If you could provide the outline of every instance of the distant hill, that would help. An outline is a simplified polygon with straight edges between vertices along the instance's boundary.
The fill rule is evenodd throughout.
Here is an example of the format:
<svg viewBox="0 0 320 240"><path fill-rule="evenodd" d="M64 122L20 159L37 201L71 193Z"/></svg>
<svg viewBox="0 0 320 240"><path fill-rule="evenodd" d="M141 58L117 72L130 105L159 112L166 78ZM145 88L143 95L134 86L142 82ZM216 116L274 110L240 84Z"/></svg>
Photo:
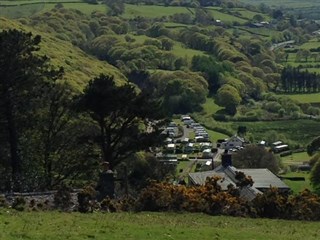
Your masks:
<svg viewBox="0 0 320 240"><path fill-rule="evenodd" d="M0 18L0 29L3 30L11 29L15 28L27 32L31 32L35 35L42 35L41 48L40 53L46 55L51 59L51 63L55 66L62 66L65 70L64 80L66 81L77 90L81 90L86 84L89 80L101 73L108 73L114 75L116 79L125 80L125 76L117 69L111 65L104 61L100 61L94 57L88 55L84 52L70 43L59 39L47 33L41 32L30 27L22 24L17 21L11 20L4 18Z"/></svg>

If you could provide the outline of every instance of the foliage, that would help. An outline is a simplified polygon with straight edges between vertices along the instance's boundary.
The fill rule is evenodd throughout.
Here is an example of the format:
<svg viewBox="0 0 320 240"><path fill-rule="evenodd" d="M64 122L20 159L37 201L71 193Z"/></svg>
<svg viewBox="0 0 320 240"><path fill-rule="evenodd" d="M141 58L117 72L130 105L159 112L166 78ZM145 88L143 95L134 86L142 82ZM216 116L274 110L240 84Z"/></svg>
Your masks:
<svg viewBox="0 0 320 240"><path fill-rule="evenodd" d="M310 176L310 180L313 187L313 188L318 195L320 195L320 161L317 161L314 165L311 172Z"/></svg>
<svg viewBox="0 0 320 240"><path fill-rule="evenodd" d="M311 73L307 70L301 70L298 66L298 68L287 67L282 70L281 78L283 90L287 92L299 92L303 93L308 92L318 92L320 87L320 78L319 74L315 73Z"/></svg>
<svg viewBox="0 0 320 240"><path fill-rule="evenodd" d="M204 73L206 78L208 82L209 93L212 94L216 93L216 92L220 86L221 82L220 78L220 74L226 71L230 72L231 71L230 67L225 64L219 64L216 59L212 57L202 56L194 56L192 59L192 69L195 71L200 71Z"/></svg>
<svg viewBox="0 0 320 240"><path fill-rule="evenodd" d="M242 204L245 203L235 196L232 195L234 192L232 188L226 192L222 191L218 183L219 178L212 178L207 180L206 184L204 186L188 187L181 185L176 186L166 183L159 183L153 182L142 192L137 201L137 206L140 211L179 211L202 212L214 215L221 214L242 216Z"/></svg>
<svg viewBox="0 0 320 240"><path fill-rule="evenodd" d="M199 110L200 104L205 102L208 91L207 89L208 87L207 81L201 76L196 73L179 71L172 72L156 72L151 76L150 80L156 88L154 93L158 98L162 99L162 103L163 107L168 115L176 113L185 113L194 111Z"/></svg>
<svg viewBox="0 0 320 240"><path fill-rule="evenodd" d="M97 194L94 188L90 186L86 186L77 194L78 204L78 211L82 213L92 212L94 209L96 196Z"/></svg>
<svg viewBox="0 0 320 240"><path fill-rule="evenodd" d="M239 104L240 104L241 100L241 98L236 88L228 84L225 84L218 90L217 95L217 103L220 105L225 107L227 112L232 115L233 115L236 113L236 109Z"/></svg>
<svg viewBox="0 0 320 240"><path fill-rule="evenodd" d="M236 152L238 153L233 154L233 165L237 167L238 168L267 168L274 173L277 174L279 170L279 161L273 153L268 151L263 147L258 146L254 145L247 145L245 148L240 151Z"/></svg>
<svg viewBox="0 0 320 240"><path fill-rule="evenodd" d="M62 184L54 195L54 203L56 208L63 210L68 210L70 207L72 203L72 200L71 195L72 189L66 185Z"/></svg>
<svg viewBox="0 0 320 240"><path fill-rule="evenodd" d="M12 204L12 208L18 211L24 211L26 207L26 200L22 197L16 197L13 202Z"/></svg>
<svg viewBox="0 0 320 240"><path fill-rule="evenodd" d="M23 122L30 117L34 117L33 113L37 105L39 98L43 97L42 91L48 86L53 83L56 79L61 77L62 70L55 70L49 65L47 57L38 55L39 48L39 44L41 40L40 36L32 37L32 33L26 33L16 30L10 30L0 32L0 47L2 50L0 56L0 89L1 95L0 118L6 123L2 126L7 130L1 129L2 134L5 134L4 145L8 145L8 149L11 168L6 170L12 171L11 181L15 190L21 190L23 173L22 164L21 144L22 132L31 126ZM29 101L24 101L27 97Z"/></svg>
<svg viewBox="0 0 320 240"><path fill-rule="evenodd" d="M157 141L159 132L157 128L157 124L161 124L161 121L157 123L151 122L159 116L157 112L157 104L149 99L145 93L137 93L134 87L129 82L121 86L116 86L113 76L102 75L93 79L85 89L83 94L79 95L77 103L78 110L88 114L96 124L97 128L92 137L100 146L103 161L109 162L112 170L123 160L140 149L146 149L155 142ZM152 131L147 132L146 128L149 123ZM144 125L145 129L141 129Z"/></svg>
<svg viewBox="0 0 320 240"><path fill-rule="evenodd" d="M312 142L308 144L307 148L307 152L309 155L310 156L312 155L319 150L320 146L320 136L315 138L311 141Z"/></svg>
<svg viewBox="0 0 320 240"><path fill-rule="evenodd" d="M151 153L138 152L130 159L125 163L128 168L128 183L133 193L133 190L138 191L147 186L150 180L162 181L173 178L176 171L176 166L173 164L168 164L162 163ZM118 172L119 175L119 169Z"/></svg>

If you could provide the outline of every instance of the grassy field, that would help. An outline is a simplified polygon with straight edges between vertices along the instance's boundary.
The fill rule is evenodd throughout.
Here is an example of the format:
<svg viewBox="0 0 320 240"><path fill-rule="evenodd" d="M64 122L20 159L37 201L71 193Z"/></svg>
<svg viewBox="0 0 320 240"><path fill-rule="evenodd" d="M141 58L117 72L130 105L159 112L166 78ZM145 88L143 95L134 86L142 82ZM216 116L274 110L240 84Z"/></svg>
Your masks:
<svg viewBox="0 0 320 240"><path fill-rule="evenodd" d="M282 159L282 163L285 165L299 164L303 164L305 162L309 161L311 157L305 152L302 152L298 153L294 153L291 155L280 158Z"/></svg>
<svg viewBox="0 0 320 240"><path fill-rule="evenodd" d="M170 7L151 5L137 5L125 4L125 12L122 16L129 19L138 16L140 16L148 18L155 18L164 16L168 16L172 15L176 13L190 13L187 9L186 7L174 7L168 6Z"/></svg>
<svg viewBox="0 0 320 240"><path fill-rule="evenodd" d="M320 103L320 93L313 93L311 94L288 94L278 95L281 96L285 96L290 98L301 103Z"/></svg>
<svg viewBox="0 0 320 240"><path fill-rule="evenodd" d="M105 214L97 213L91 214L69 213L47 212L27 212L25 213L10 211L0 211L0 239L9 240L23 239L42 240L54 240L103 239L126 240L135 239L147 239L162 240L166 239L187 240L201 239L206 240L212 239L263 240L267 239L278 240L299 240L302 238L311 240L320 238L320 222L314 222L291 221L262 219L252 219L216 216L211 216L200 214L153 213L109 213Z"/></svg>
<svg viewBox="0 0 320 240"><path fill-rule="evenodd" d="M303 1L299 0L280 0L282 1L276 0L241 0L241 2L258 5L262 3L263 3L270 6L275 6L279 7L280 6L294 8L298 8L311 7L320 6L320 2L317 0L307 0Z"/></svg>
<svg viewBox="0 0 320 240"><path fill-rule="evenodd" d="M223 109L224 108L220 106L215 103L215 99L211 98L207 98L205 103L202 106L203 110L207 115L211 115L215 113L219 110Z"/></svg>
<svg viewBox="0 0 320 240"><path fill-rule="evenodd" d="M243 24L248 21L247 20L242 18L237 17L226 13L221 12L213 8L207 8L207 12L208 10L214 18L216 20L221 20L223 22L228 23L237 22L241 24Z"/></svg>
<svg viewBox="0 0 320 240"><path fill-rule="evenodd" d="M100 10L102 11L107 8L103 5L93 5L85 3L80 0L49 0L43 0L45 1L37 0L24 0L18 1L20 0L4 1L0 0L0 16L10 18L17 18L28 17L34 15L38 13L47 11L52 9L57 3L62 2L69 2L63 4L65 8L73 8L89 14L94 10Z"/></svg>
<svg viewBox="0 0 320 240"><path fill-rule="evenodd" d="M63 3L64 8L69 9L75 9L80 11L88 15L95 11L99 11L105 13L107 12L107 8L105 4L101 4L97 5L80 2L82 3ZM39 12L41 13L49 11L55 7L56 3L49 3L45 4L43 9Z"/></svg>
<svg viewBox="0 0 320 240"><path fill-rule="evenodd" d="M304 177L305 179L305 181L298 181L284 180L285 183L290 187L293 192L294 193L298 193L304 190L304 189L308 189L311 190L312 188L312 186L310 184L310 174L305 172L291 172L280 176L287 177Z"/></svg>
<svg viewBox="0 0 320 240"><path fill-rule="evenodd" d="M256 138L258 140L264 139L265 133L269 131L274 130L292 140L297 143L304 144L308 144L311 140L320 135L320 131L319 122L311 120L290 120L286 121L281 121L259 122L232 122L232 126L235 132L239 126L246 126L248 131L253 134Z"/></svg>
<svg viewBox="0 0 320 240"><path fill-rule="evenodd" d="M239 8L234 8L230 11L232 12L240 14L242 18L251 19L256 15L258 14L262 16L263 16L263 17L265 21L269 21L271 17L266 14L256 12L248 10L249 9Z"/></svg>

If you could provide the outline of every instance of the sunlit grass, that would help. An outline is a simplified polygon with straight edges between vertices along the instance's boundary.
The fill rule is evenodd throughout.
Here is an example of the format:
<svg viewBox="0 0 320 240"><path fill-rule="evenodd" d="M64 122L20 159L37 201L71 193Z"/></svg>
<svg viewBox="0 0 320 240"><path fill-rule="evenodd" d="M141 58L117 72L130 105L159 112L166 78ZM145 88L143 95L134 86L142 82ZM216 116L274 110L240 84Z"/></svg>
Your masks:
<svg viewBox="0 0 320 240"><path fill-rule="evenodd" d="M232 239L245 240L252 239L259 240L272 239L272 240L319 239L320 235L320 224L316 222L288 221L281 220L259 219L241 218L218 216L210 216L202 214L192 214L186 213L182 214L170 213L108 213L104 214L100 213L87 214L73 213L45 212L15 212L10 210L0 212L0 239L11 240L21 239L44 240L63 240L68 239L72 240L87 239L112 239L116 240L131 239L150 239L161 240L165 239L188 240L200 239L204 240L221 239Z"/></svg>
<svg viewBox="0 0 320 240"><path fill-rule="evenodd" d="M312 93L308 94L283 94L278 96L285 96L297 101L301 103L320 103L320 93Z"/></svg>

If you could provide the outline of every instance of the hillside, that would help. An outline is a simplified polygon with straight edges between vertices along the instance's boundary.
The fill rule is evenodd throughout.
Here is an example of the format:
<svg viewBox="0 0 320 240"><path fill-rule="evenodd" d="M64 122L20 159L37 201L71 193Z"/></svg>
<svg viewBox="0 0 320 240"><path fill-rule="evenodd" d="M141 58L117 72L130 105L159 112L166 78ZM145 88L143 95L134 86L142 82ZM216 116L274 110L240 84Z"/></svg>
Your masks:
<svg viewBox="0 0 320 240"><path fill-rule="evenodd" d="M108 73L114 75L117 79L122 80L126 79L124 75L117 69L104 61L100 61L96 58L87 54L75 46L70 43L57 38L50 34L42 32L33 28L29 26L24 25L17 21L11 20L4 18L0 18L0 29L3 30L11 29L15 28L24 31L31 32L35 35L41 35L42 39L40 53L46 55L50 58L53 65L58 67L61 66L65 69L64 81L65 80L76 89L81 90L87 83L91 79L101 73Z"/></svg>

